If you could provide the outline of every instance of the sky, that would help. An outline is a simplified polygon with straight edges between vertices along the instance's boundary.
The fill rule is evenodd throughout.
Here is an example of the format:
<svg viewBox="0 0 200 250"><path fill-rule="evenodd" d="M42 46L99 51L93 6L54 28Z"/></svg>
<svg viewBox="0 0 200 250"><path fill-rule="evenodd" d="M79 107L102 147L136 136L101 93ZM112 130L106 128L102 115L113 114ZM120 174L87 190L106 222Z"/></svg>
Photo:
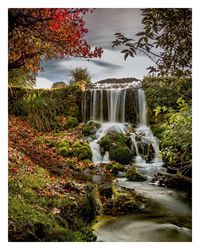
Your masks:
<svg viewBox="0 0 200 250"><path fill-rule="evenodd" d="M87 68L87 69L91 76L92 82L96 82L106 78L113 78L134 77L141 79L149 72L145 69L153 63L146 57L142 55L138 55L134 58L128 57L126 61L125 61L122 53L120 53L120 47L112 49L112 43L115 39L114 33L119 32L133 39L135 34L142 30L143 27L141 23L142 18L140 9L133 8L123 9L114 9L102 8L96 10L85 17L86 25L85 25L88 30L86 37L87 42L92 48L97 47L102 47L104 51L102 57L88 60L83 58L73 58L55 59L42 63L44 70L43 72L38 72L36 84L36 88L50 88L53 82L61 81L68 83L70 79L70 71L77 67Z"/></svg>

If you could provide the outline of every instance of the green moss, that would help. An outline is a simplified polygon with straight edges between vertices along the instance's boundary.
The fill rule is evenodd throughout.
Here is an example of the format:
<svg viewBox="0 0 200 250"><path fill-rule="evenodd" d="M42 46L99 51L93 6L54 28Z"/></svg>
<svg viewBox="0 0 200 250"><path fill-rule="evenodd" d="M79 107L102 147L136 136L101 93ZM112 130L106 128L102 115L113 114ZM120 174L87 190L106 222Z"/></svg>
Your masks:
<svg viewBox="0 0 200 250"><path fill-rule="evenodd" d="M130 149L126 146L125 146L122 144L116 144L115 146L113 145L110 149L109 153L110 159L118 162L122 164L126 164L130 163L132 157Z"/></svg>
<svg viewBox="0 0 200 250"><path fill-rule="evenodd" d="M109 170L112 171L113 174L116 175L117 175L119 171L123 171L124 169L123 165L122 165L118 163L110 163L112 164L107 164L105 165L105 169L109 171Z"/></svg>
<svg viewBox="0 0 200 250"><path fill-rule="evenodd" d="M83 160L87 159L92 160L92 152L90 147L88 143L83 141L80 141L73 144L73 155L79 159L79 160Z"/></svg>
<svg viewBox="0 0 200 250"><path fill-rule="evenodd" d="M57 151L58 154L64 157L65 157L69 156L70 152L69 154L69 149L66 147L59 147Z"/></svg>
<svg viewBox="0 0 200 250"><path fill-rule="evenodd" d="M37 166L33 171L29 172L26 167L22 165L19 171L9 179L9 241L24 241L28 242L33 241L96 241L96 236L92 233L92 229L86 226L86 225L75 210L73 210L74 204L76 209L79 210L77 203L70 200L66 193L62 199L54 195L48 196L43 192L48 187L55 184L53 184L51 179L46 170ZM76 188L72 183L70 187ZM57 214L53 211L59 212Z"/></svg>
<svg viewBox="0 0 200 250"><path fill-rule="evenodd" d="M81 211L80 213L82 218L86 224L90 224L96 217L99 213L101 208L101 204L98 195L97 186L93 184L89 183L85 186L86 196L84 200L82 206Z"/></svg>
<svg viewBox="0 0 200 250"><path fill-rule="evenodd" d="M67 124L68 128L73 128L77 126L78 124L78 119L75 117L69 116L67 119Z"/></svg>
<svg viewBox="0 0 200 250"><path fill-rule="evenodd" d="M65 141L63 141L57 144L57 153L62 156L65 157L69 156L71 153L70 146L69 142Z"/></svg>
<svg viewBox="0 0 200 250"><path fill-rule="evenodd" d="M146 177L141 174L134 166L133 166L129 167L129 168L126 173L126 176L129 181L145 181L146 179Z"/></svg>

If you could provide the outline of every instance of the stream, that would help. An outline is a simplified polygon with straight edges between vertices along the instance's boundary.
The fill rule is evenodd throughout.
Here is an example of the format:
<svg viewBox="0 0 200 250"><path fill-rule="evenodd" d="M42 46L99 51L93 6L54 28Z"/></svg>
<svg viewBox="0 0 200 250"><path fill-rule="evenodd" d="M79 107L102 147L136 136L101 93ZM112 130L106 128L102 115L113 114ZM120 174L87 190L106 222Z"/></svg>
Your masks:
<svg viewBox="0 0 200 250"><path fill-rule="evenodd" d="M92 152L92 159L95 164L110 162L108 150L103 156L99 143L102 137L110 133L117 132L123 134L128 137L131 142L130 151L132 155L132 160L135 164L141 173L147 177L147 181L143 182L133 182L129 181L125 178L117 178L116 182L119 187L123 187L134 190L140 195L147 198L151 212L144 209L131 214L114 217L108 216L98 217L97 222L93 227L97 236L97 241L112 242L117 242L121 241L132 242L188 242L192 240L192 215L191 202L187 197L186 193L159 186L151 182L154 175L158 172L166 172L166 168L163 167L163 162L160 156L159 143L158 139L154 136L147 122L147 109L145 93L140 84L134 82L131 84L124 84L123 86L115 87L111 84L96 85L83 95L82 110L84 121L91 120L99 123L101 126L96 132L95 140L90 141L90 145ZM127 117L127 112L132 106L132 117ZM127 103L130 93L133 98L133 102ZM130 122L130 118L134 118L135 123L134 128Z"/></svg>
<svg viewBox="0 0 200 250"><path fill-rule="evenodd" d="M155 210L150 213L143 213L145 212L114 217L99 217L98 222L94 225L95 233L97 236L97 241L112 242L186 242L190 242L192 239L191 226L192 222L191 213L191 205L187 198L186 193L173 190L168 188L160 187L147 181L145 182L131 182L126 180L126 178L117 178L118 186L134 189L140 194L152 200L157 206L153 208Z"/></svg>

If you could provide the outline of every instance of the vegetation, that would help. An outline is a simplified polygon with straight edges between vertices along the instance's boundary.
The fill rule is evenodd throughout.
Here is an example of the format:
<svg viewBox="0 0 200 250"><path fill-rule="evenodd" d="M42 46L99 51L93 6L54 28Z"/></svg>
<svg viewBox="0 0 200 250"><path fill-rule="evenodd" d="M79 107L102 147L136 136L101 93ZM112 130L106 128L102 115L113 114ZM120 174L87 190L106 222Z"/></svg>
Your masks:
<svg viewBox="0 0 200 250"><path fill-rule="evenodd" d="M22 110L27 114L32 126L40 131L48 131L53 128L57 127L57 113L55 101L51 98L46 98L41 94L37 94L33 93L23 97L22 101L21 102Z"/></svg>
<svg viewBox="0 0 200 250"><path fill-rule="evenodd" d="M41 59L46 60L56 57L62 58L65 56L97 57L101 56L102 52L102 48L97 48L93 51L92 51L84 38L87 32L87 30L84 25L83 16L90 12L90 9L83 9L45 8L39 8L35 9L31 8L11 8L8 10L9 26L9 70L16 68L23 67L33 72L37 72L40 67L40 63Z"/></svg>
<svg viewBox="0 0 200 250"><path fill-rule="evenodd" d="M52 88L65 88L67 86L66 83L62 82L56 82L52 84Z"/></svg>
<svg viewBox="0 0 200 250"><path fill-rule="evenodd" d="M88 68L82 68L78 67L80 68L75 68L75 69L71 71L71 81L70 81L71 83L75 83L83 81L87 84L91 83L91 78L89 73L87 69Z"/></svg>
<svg viewBox="0 0 200 250"><path fill-rule="evenodd" d="M192 61L192 10L184 8L180 9L176 8L172 9L167 8L161 9L150 8L148 9L143 9L142 12L143 17L142 22L144 26L143 30L135 35L139 37L138 41L127 37L120 33L115 33L116 39L113 43L113 47L122 45L126 48L121 51L124 55L125 61L128 56L134 57L138 53L142 53L152 60L155 65L148 68L150 73L153 73L159 75L174 75L179 76L183 75L186 76L191 75Z"/></svg>
<svg viewBox="0 0 200 250"><path fill-rule="evenodd" d="M112 133L108 133L106 136L102 137L99 143L101 150L102 154L104 155L106 151L109 151L109 155L111 160L118 162L122 164L126 164L130 163L132 156L131 152L128 146L130 146L129 143L130 143L128 139L124 134L116 132L110 132Z"/></svg>
<svg viewBox="0 0 200 250"><path fill-rule="evenodd" d="M85 160L87 159L92 160L92 152L90 147L88 143L84 141L78 141L73 144L73 155L79 159L80 160Z"/></svg>
<svg viewBox="0 0 200 250"><path fill-rule="evenodd" d="M144 84L149 108L148 111L149 121L152 127L154 134L159 138L161 147L161 154L166 165L174 167L178 169L179 173L186 175L191 176L192 156L192 106L191 99L192 91L191 78L179 78L175 77L161 78L150 77L144 79L143 84ZM157 91L153 91L152 87L155 87Z"/></svg>
<svg viewBox="0 0 200 250"><path fill-rule="evenodd" d="M67 125L69 128L73 128L77 126L78 124L79 123L77 118L76 117L68 116L67 121Z"/></svg>
<svg viewBox="0 0 200 250"><path fill-rule="evenodd" d="M146 179L146 177L141 174L137 169L137 166L134 166L134 165L130 167L129 168L126 173L126 176L129 181L145 181Z"/></svg>

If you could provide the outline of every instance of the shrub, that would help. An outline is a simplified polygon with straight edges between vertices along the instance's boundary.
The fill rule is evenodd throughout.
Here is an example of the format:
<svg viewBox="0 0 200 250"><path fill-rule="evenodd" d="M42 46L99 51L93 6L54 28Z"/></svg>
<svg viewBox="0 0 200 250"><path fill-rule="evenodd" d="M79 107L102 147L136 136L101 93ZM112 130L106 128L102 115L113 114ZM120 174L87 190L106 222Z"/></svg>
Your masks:
<svg viewBox="0 0 200 250"><path fill-rule="evenodd" d="M69 116L67 120L67 125L69 128L73 128L77 126L78 124L78 119L75 117Z"/></svg>
<svg viewBox="0 0 200 250"><path fill-rule="evenodd" d="M23 111L27 114L30 121L33 127L40 131L48 131L57 127L57 116L56 105L53 99L51 98L46 98L41 94L36 94L35 93L24 96L21 102L22 108Z"/></svg>
<svg viewBox="0 0 200 250"><path fill-rule="evenodd" d="M90 147L88 143L86 142L79 142L81 141L74 143L73 146L73 155L79 159L79 160L83 160L87 159L92 160L92 152Z"/></svg>
<svg viewBox="0 0 200 250"><path fill-rule="evenodd" d="M109 153L110 159L118 162L122 164L128 164L131 160L132 157L130 149L126 146L125 146L122 144L117 144L114 146L110 147Z"/></svg>
<svg viewBox="0 0 200 250"><path fill-rule="evenodd" d="M129 168L126 173L126 176L129 181L145 181L146 179L146 177L141 174L134 166L133 166L129 167Z"/></svg>

